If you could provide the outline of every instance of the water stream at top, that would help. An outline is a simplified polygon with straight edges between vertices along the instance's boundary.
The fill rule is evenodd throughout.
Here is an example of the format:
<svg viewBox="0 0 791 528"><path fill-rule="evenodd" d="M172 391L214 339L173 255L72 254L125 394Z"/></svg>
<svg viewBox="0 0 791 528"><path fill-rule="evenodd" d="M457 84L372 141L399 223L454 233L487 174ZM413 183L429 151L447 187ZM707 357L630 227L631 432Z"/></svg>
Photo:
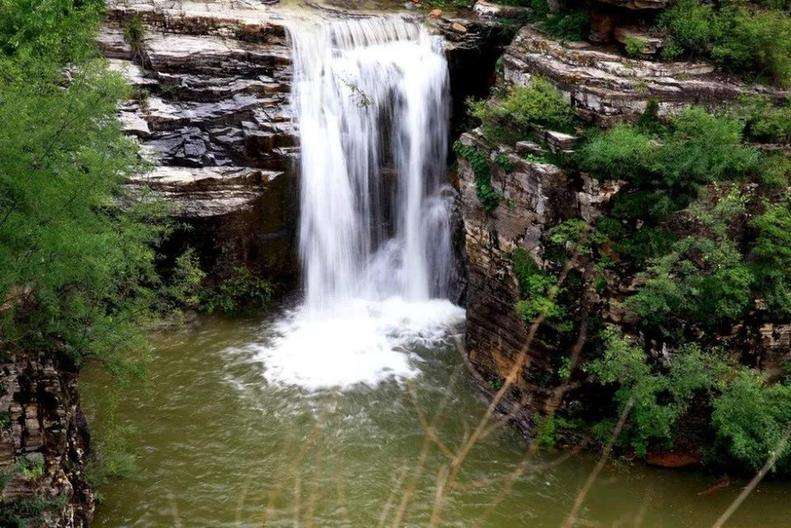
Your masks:
<svg viewBox="0 0 791 528"><path fill-rule="evenodd" d="M412 370L403 354L395 351L407 341L436 339L450 324L463 319L463 312L446 300L451 276L450 190L445 182L449 110L449 79L441 38L430 34L420 25L398 16L343 20L311 26L302 25L290 34L293 44L294 70L292 105L299 131L301 172L300 255L303 269L304 305L280 323L282 338L263 352L269 379L316 388L365 382L374 383L389 375L408 376Z"/></svg>

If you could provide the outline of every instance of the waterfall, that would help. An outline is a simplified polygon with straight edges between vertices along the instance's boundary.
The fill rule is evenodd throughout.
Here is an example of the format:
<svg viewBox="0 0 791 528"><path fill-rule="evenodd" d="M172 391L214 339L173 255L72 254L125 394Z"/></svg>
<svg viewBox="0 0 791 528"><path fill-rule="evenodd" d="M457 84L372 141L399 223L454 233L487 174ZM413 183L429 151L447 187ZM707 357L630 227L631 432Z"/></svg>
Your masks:
<svg viewBox="0 0 791 528"><path fill-rule="evenodd" d="M447 335L448 330L464 319L464 311L447 300L452 259L450 209L452 192L445 181L449 111L448 72L440 38L431 35L421 26L397 16L340 21L313 26L304 23L290 28L294 62L292 105L300 140L300 253L305 291L303 304L282 318L275 327L277 337L259 351L268 381L316 389L376 384L387 377L405 378L416 374L414 345L429 346Z"/></svg>
<svg viewBox="0 0 791 528"><path fill-rule="evenodd" d="M446 296L451 256L447 193L443 193L446 161L449 111L448 72L440 37L432 36L419 25L396 16L338 21L291 31L294 61L292 105L299 129L301 152L301 202L300 245L306 306L313 310L332 309L339 300L354 298L381 300L395 295L413 301Z"/></svg>

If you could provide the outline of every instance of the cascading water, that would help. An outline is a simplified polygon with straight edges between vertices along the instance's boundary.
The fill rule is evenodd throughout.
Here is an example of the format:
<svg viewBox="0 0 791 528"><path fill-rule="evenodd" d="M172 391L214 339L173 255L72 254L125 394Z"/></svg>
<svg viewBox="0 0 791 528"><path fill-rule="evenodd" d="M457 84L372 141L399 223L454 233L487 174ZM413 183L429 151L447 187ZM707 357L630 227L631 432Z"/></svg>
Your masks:
<svg viewBox="0 0 791 528"><path fill-rule="evenodd" d="M294 45L294 72L293 105L300 131L301 155L301 216L300 249L304 270L306 307L313 310L332 309L339 300L355 297L378 300L397 294L413 301L446 295L446 284L431 284L430 277L446 277L451 251L448 237L437 231L448 230L448 206L441 196L446 159L448 112L448 72L439 37L431 36L420 26L397 17L389 17L335 22L313 31L301 28L291 34Z"/></svg>
<svg viewBox="0 0 791 528"><path fill-rule="evenodd" d="M463 319L463 311L446 300L451 273L450 191L445 181L449 109L448 72L440 37L432 36L421 26L398 16L339 21L310 27L302 25L292 30L294 66L292 106L299 129L301 156L301 198L300 251L305 289L304 305L280 324L281 339L263 352L269 378L315 388L377 381L389 375L406 376L414 371L402 349L408 343L433 340L445 334L448 326Z"/></svg>

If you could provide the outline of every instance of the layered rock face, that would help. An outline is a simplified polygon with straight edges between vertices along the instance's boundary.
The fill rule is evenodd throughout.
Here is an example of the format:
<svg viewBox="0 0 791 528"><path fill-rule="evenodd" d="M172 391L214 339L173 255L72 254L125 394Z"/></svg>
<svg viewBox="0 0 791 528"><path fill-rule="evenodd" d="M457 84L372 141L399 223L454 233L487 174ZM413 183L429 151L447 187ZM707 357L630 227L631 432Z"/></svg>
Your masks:
<svg viewBox="0 0 791 528"><path fill-rule="evenodd" d="M580 116L587 120L605 125L627 120L633 120L643 112L651 99L658 102L660 115L670 113L684 106L692 104L719 106L745 95L764 95L781 98L784 94L779 90L764 86L749 86L716 73L711 65L703 63L675 62L665 63L627 58L612 49L587 43L565 43L551 39L530 26L524 26L503 55L503 82L524 85L534 74L545 77L567 96Z"/></svg>
<svg viewBox="0 0 791 528"><path fill-rule="evenodd" d="M48 355L19 354L0 360L0 473L4 487L0 486L0 506L10 513L0 516L0 523L17 517L21 519L40 509L44 525L71 528L87 527L93 514L94 496L87 482L84 471L89 441L87 427L79 405L76 383L76 369Z"/></svg>
<svg viewBox="0 0 791 528"><path fill-rule="evenodd" d="M175 256L188 247L197 249L202 265L210 276L221 275L232 267L245 266L257 274L287 286L296 280L295 226L297 217L296 138L289 110L291 67L285 27L273 14L261 9L237 9L224 4L143 2L110 4L107 22L99 42L112 67L126 77L134 88L134 97L120 110L124 130L136 137L153 170L133 179L130 184L159 196L171 207L172 215L186 226L170 239L166 252ZM143 26L136 42L123 34L135 23Z"/></svg>
<svg viewBox="0 0 791 528"><path fill-rule="evenodd" d="M580 218L589 222L601 214L621 185L618 181L599 182L581 174L567 174L558 166L534 160L553 159L552 153L574 150L575 137L539 129L531 139L516 144L516 148L488 143L477 129L461 136L461 142L488 157L492 189L502 197L495 209L487 212L476 193L476 171L464 157L459 159L458 177L468 273L466 342L469 359L485 380L499 384L512 367L526 341L527 327L514 308L521 295L513 270L513 250L525 249L539 265L544 259L543 241L549 229L566 219ZM535 75L548 80L565 96L582 121L603 126L637 119L652 100L658 103L659 115L667 115L692 104L715 108L748 94L758 94L781 100L789 94L771 87L747 84L718 73L708 63L665 63L627 58L612 47L584 42L560 42L527 25L521 28L503 56L496 86L527 85ZM537 404L553 389L541 381L557 364L551 365L553 353L559 350L567 355L571 343L559 342L551 332L538 335L530 350L529 367L524 369L516 384ZM768 325L734 329L734 338L750 347L764 371L770 373L789 356L779 343L787 338L788 325ZM598 322L623 323L617 302L594 295L592 311ZM664 7L664 2L614 2L624 9L652 9ZM625 295L633 290L633 277L613 278L613 289ZM484 12L492 12L487 3Z"/></svg>

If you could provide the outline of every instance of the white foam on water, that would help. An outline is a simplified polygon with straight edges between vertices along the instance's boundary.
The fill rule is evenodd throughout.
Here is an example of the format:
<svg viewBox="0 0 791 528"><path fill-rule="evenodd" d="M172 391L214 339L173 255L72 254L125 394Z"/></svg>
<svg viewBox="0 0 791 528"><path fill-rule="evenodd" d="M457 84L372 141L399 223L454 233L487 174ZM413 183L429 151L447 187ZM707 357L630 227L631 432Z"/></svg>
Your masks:
<svg viewBox="0 0 791 528"><path fill-rule="evenodd" d="M388 378L407 379L420 373L415 365L417 357L408 350L415 345L429 346L440 342L464 320L464 310L447 300L408 301L397 296L380 301L350 299L338 303L332 313L317 313L302 307L292 312L275 324L275 333L280 335L267 345L258 345L257 358L264 364L266 380L270 382L301 386L310 390L330 388L349 388L358 384L373 386Z"/></svg>

